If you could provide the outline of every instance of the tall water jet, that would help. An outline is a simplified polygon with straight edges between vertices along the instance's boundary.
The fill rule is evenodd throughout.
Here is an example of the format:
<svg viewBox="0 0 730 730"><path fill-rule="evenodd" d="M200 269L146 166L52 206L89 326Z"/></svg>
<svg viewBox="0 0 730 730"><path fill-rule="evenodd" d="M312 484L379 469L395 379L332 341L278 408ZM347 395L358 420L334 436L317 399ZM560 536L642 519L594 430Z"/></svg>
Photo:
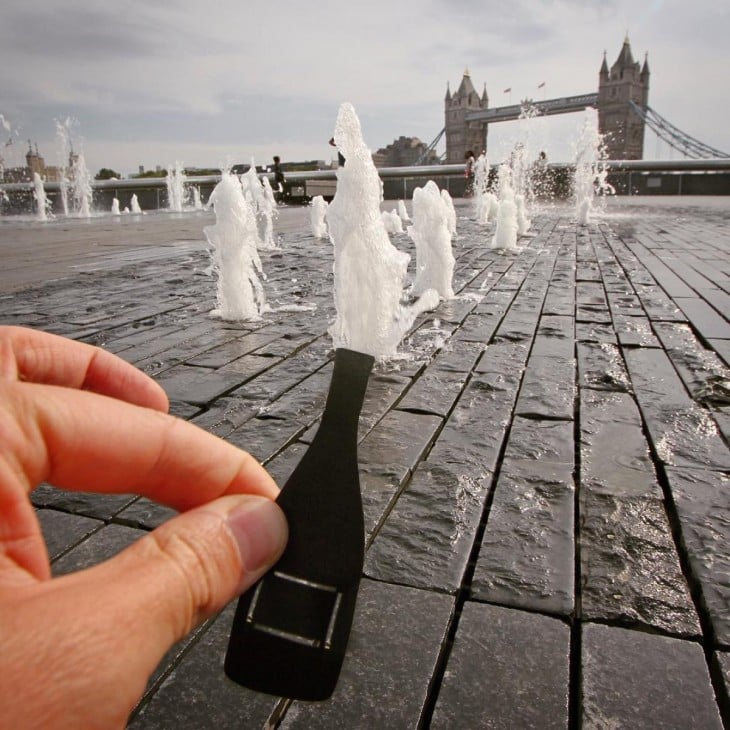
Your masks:
<svg viewBox="0 0 730 730"><path fill-rule="evenodd" d="M435 182L430 179L423 188L415 188L413 195L413 225L408 227L408 233L416 247L416 275L412 290L413 295L419 295L431 289L435 290L441 298L448 299L453 298L452 280L455 263L451 245L451 234L449 228L449 210Z"/></svg>
<svg viewBox="0 0 730 730"><path fill-rule="evenodd" d="M112 201L111 210L111 214L114 215L120 215L120 207L119 200L115 197Z"/></svg>
<svg viewBox="0 0 730 730"><path fill-rule="evenodd" d="M55 119L56 131L56 137L58 141L58 153L59 187L61 206L64 215L68 216L69 212L68 195L68 190L70 182L69 177L69 168L71 157L71 127L73 123L71 118L67 117L64 121Z"/></svg>
<svg viewBox="0 0 730 730"><path fill-rule="evenodd" d="M168 199L168 209L173 212L182 212L184 207L186 192L185 186L186 180L183 163L176 161L174 166L168 168L166 179L166 183Z"/></svg>
<svg viewBox="0 0 730 730"><path fill-rule="evenodd" d="M33 195L36 202L37 211L36 216L39 221L47 221L48 219L50 202L45 193L43 182L40 176L37 172L33 172L33 185L34 183Z"/></svg>
<svg viewBox="0 0 730 730"><path fill-rule="evenodd" d="M328 204L323 196L319 195L312 198L310 213L310 220L313 236L320 239L327 237L327 228L326 217L328 208Z"/></svg>
<svg viewBox="0 0 730 730"><path fill-rule="evenodd" d="M334 296L337 316L330 330L335 348L342 347L384 358L396 355L399 342L421 312L437 306L439 299L437 291L429 290L413 306L403 306L401 302L410 256L397 250L391 243L381 218L382 186L370 152L363 139L359 120L352 105L344 102L340 107L335 127L334 142L347 162L337 169L337 191L328 211L330 235L334 245Z"/></svg>
<svg viewBox="0 0 730 730"><path fill-rule="evenodd" d="M131 203L130 201L131 209L131 213L138 214L142 213L142 210L138 201L137 195L133 194L131 198Z"/></svg>
<svg viewBox="0 0 730 730"><path fill-rule="evenodd" d="M193 204L194 210L203 210L203 207L200 194L200 188L197 186L193 186L192 191L193 189Z"/></svg>
<svg viewBox="0 0 730 730"><path fill-rule="evenodd" d="M216 225L205 227L204 232L212 250L214 268L218 274L217 291L217 308L211 311L211 315L230 321L259 319L265 306L265 297L258 275L263 273L256 245L257 237L255 216L244 198L240 182L236 176L226 171L212 192L209 201L213 206L216 217Z"/></svg>
<svg viewBox="0 0 730 730"><path fill-rule="evenodd" d="M78 216L82 218L87 218L91 216L91 206L92 196L91 175L86 165L83 152L70 155L72 159L70 188L75 211Z"/></svg>
<svg viewBox="0 0 730 730"><path fill-rule="evenodd" d="M494 249L513 250L517 248L517 210L514 197L514 193L511 183L511 171L507 165L501 165L498 172L500 197L499 210L496 220L496 228L490 247Z"/></svg>
<svg viewBox="0 0 730 730"><path fill-rule="evenodd" d="M603 135L599 133L597 110L588 107L585 111L583 124L574 147L575 151L575 168L573 182L573 192L576 208L576 217L579 225L586 225L590 222L595 194L613 194L614 190L606 181L608 169L606 162L607 155Z"/></svg>

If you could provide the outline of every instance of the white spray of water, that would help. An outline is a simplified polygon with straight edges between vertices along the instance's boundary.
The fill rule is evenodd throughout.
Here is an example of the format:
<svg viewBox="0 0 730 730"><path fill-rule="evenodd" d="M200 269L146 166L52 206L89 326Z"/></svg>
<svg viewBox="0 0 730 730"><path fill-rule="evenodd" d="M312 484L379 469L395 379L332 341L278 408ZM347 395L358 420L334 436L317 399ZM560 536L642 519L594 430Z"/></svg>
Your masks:
<svg viewBox="0 0 730 730"><path fill-rule="evenodd" d="M184 207L186 192L185 186L186 180L183 163L176 160L174 166L168 167L166 181L168 200L168 210L175 212L182 212Z"/></svg>
<svg viewBox="0 0 730 730"><path fill-rule="evenodd" d="M217 290L217 307L210 314L228 321L259 319L265 306L265 297L258 275L262 271L256 243L257 239L255 216L244 198L240 182L237 177L225 171L211 194L209 202L215 209L216 225L205 227L204 232L213 250L213 263L218 275Z"/></svg>
<svg viewBox="0 0 730 730"><path fill-rule="evenodd" d="M474 164L474 182L473 189L475 213L477 224L485 225L489 222L490 202L488 197L489 165L488 159L485 153L481 153Z"/></svg>
<svg viewBox="0 0 730 730"><path fill-rule="evenodd" d="M344 103L340 107L336 123L334 139L338 149L347 161L337 171L337 191L328 211L329 230L334 246L334 295L337 317L330 330L335 348L344 347L382 358L395 356L399 342L420 313L437 306L439 299L437 291L429 290L413 305L406 307L400 304L410 256L393 247L380 215L380 204L382 200L382 186L370 152L363 140L360 123L352 104Z"/></svg>
<svg viewBox="0 0 730 730"><path fill-rule="evenodd" d="M47 221L49 216L49 208L50 202L46 196L42 179L38 173L34 171L33 176L33 182L34 186L33 195L36 202L37 210L37 219L40 221Z"/></svg>
<svg viewBox="0 0 730 730"><path fill-rule="evenodd" d="M134 214L139 214L143 212L138 201L137 195L133 193L131 200L131 212Z"/></svg>
<svg viewBox="0 0 730 730"><path fill-rule="evenodd" d="M198 186L193 186L192 191L193 189L193 206L195 211L203 210L203 207L200 194L200 190Z"/></svg>
<svg viewBox="0 0 730 730"><path fill-rule="evenodd" d="M494 249L513 250L517 248L517 208L515 202L514 190L511 185L511 171L507 165L501 165L498 170L499 190L500 197L499 210L496 220L496 228L490 247Z"/></svg>
<svg viewBox="0 0 730 730"><path fill-rule="evenodd" d="M312 233L315 238L321 239L327 237L327 229L326 218L328 209L328 205L323 196L319 195L312 198L310 213L310 220L312 229Z"/></svg>
<svg viewBox="0 0 730 730"><path fill-rule="evenodd" d="M451 234L449 230L449 210L435 182L430 179L423 188L415 188L413 196L413 225L408 227L408 233L416 246L416 275L412 291L415 296L432 289L436 290L441 298L449 299L453 297L452 279L455 262L451 246Z"/></svg>
<svg viewBox="0 0 730 730"><path fill-rule="evenodd" d="M387 232L395 234L399 233L403 233L403 228L402 221L395 208L391 211L382 211L381 216L384 225Z"/></svg>
<svg viewBox="0 0 730 730"><path fill-rule="evenodd" d="M111 210L111 214L114 215L120 215L120 207L119 200L115 197L112 202Z"/></svg>
<svg viewBox="0 0 730 730"><path fill-rule="evenodd" d="M590 108L586 108L582 127L574 146L575 152L575 167L573 183L573 190L576 207L576 215L579 225L587 225L590 221L593 208L594 198L597 193L603 195L612 194L616 191L607 182L608 169L606 162L607 155L603 136L598 130L598 119L597 110Z"/></svg>
<svg viewBox="0 0 730 730"><path fill-rule="evenodd" d="M452 238L453 239L457 237L457 217L453 201L447 189L441 189L441 196L447 211L447 225Z"/></svg>
<svg viewBox="0 0 730 730"><path fill-rule="evenodd" d="M64 121L55 119L56 131L56 136L58 143L58 159L59 181L61 205L64 216L68 216L69 212L68 196L69 178L69 169L71 149L71 128L73 124L73 120L68 116Z"/></svg>
<svg viewBox="0 0 730 730"><path fill-rule="evenodd" d="M412 221L409 215L404 201L399 199L398 204L398 212L402 222L407 223Z"/></svg>

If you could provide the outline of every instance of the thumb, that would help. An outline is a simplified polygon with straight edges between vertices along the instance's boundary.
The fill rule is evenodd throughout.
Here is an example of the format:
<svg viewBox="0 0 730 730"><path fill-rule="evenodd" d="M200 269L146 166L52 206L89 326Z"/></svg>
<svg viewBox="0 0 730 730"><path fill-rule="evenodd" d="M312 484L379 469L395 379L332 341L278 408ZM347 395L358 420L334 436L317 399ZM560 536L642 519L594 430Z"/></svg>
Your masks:
<svg viewBox="0 0 730 730"><path fill-rule="evenodd" d="M151 672L170 646L251 586L277 561L284 549L288 536L286 518L276 503L266 497L233 495L224 497L177 516L141 539L114 558L94 568L66 577L83 581L83 593L103 593L106 609L96 622L97 639L107 632L110 650L122 634L125 644L115 647L141 670Z"/></svg>

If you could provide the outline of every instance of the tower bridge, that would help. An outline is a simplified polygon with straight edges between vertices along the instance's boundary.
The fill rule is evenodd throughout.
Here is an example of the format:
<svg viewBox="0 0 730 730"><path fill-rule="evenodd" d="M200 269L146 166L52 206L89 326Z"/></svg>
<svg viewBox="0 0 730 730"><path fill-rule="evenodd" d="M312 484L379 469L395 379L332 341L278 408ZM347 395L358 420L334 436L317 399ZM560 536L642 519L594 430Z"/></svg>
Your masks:
<svg viewBox="0 0 730 730"><path fill-rule="evenodd" d="M526 100L521 103L471 112L467 112L465 118L467 122L480 121L488 124L497 122L518 120L527 105L536 110L540 115L545 116L582 111L587 107L596 107L598 102L598 93L593 93L585 94L540 101Z"/></svg>
<svg viewBox="0 0 730 730"><path fill-rule="evenodd" d="M519 104L490 108L485 84L481 95L476 91L468 70L464 74L457 91L452 94L448 85L444 101L445 127L428 149L433 148L442 135L446 135L446 149L445 162L453 164L462 163L468 150L476 154L487 149L488 124L519 119L527 106L536 109L538 114L547 116L581 111L587 107L596 107L598 112L599 133L603 134L609 159L643 160L644 136L646 125L675 149L688 156L696 158L726 157L730 155L702 143L672 125L648 105L650 72L646 56L642 65L634 60L627 36L616 60L609 70L605 52L599 72L598 91L594 92L540 101L526 100Z"/></svg>

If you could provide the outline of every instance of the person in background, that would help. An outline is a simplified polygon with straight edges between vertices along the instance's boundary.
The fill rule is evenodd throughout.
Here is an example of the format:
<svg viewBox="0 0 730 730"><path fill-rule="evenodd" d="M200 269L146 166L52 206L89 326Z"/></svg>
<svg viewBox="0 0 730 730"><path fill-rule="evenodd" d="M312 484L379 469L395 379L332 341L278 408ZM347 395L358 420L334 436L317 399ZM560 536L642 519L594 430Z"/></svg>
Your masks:
<svg viewBox="0 0 730 730"><path fill-rule="evenodd" d="M274 188L277 194L277 202L279 202L286 197L287 187L286 179L282 170L280 161L280 157L275 155L273 158L274 163L273 167L274 175Z"/></svg>
<svg viewBox="0 0 730 730"><path fill-rule="evenodd" d="M340 149L337 149L338 161L338 165L341 167L345 165L345 158L339 150ZM329 141L329 145L335 147L337 147L333 136Z"/></svg>

